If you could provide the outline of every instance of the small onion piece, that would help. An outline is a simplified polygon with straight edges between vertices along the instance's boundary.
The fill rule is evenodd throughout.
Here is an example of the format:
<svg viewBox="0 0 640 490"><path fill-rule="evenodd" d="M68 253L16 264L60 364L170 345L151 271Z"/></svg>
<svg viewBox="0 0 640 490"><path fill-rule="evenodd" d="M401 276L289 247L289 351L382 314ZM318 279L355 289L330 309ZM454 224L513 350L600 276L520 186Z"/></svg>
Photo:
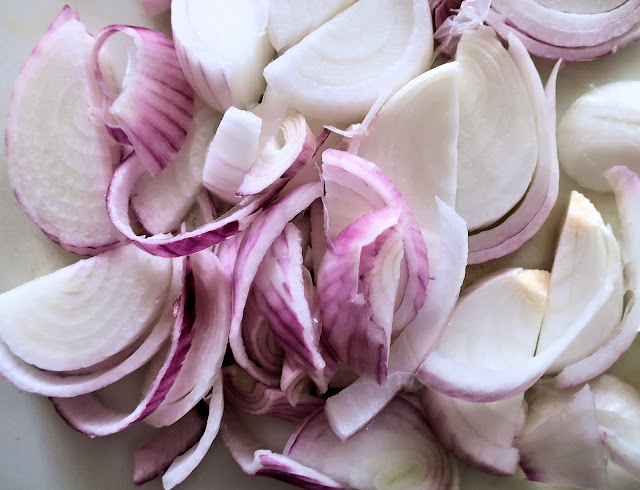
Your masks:
<svg viewBox="0 0 640 490"><path fill-rule="evenodd" d="M140 0L140 2L147 15L151 16L155 16L160 14L168 10L171 6L171 0Z"/></svg>
<svg viewBox="0 0 640 490"><path fill-rule="evenodd" d="M297 367L286 356L282 368L280 383L280 388L285 394L290 405L294 407L304 399L311 391L312 387L312 383L308 376L301 368Z"/></svg>
<svg viewBox="0 0 640 490"><path fill-rule="evenodd" d="M571 398L564 393L544 392L535 392L529 399L529 415L523 432L516 443L521 453L520 465L529 480L555 485L570 487L605 489L609 488L603 442L600 435L594 396L587 384Z"/></svg>
<svg viewBox="0 0 640 490"><path fill-rule="evenodd" d="M467 223L469 230L485 228L507 214L521 199L529 187L538 159L538 138L536 134L535 108L525 78L528 74L522 71L512 53L505 49L491 28L483 27L463 34L456 52L456 61L460 64L461 74L459 80L460 106L460 131L458 141L458 162L456 210ZM536 83L537 88L542 91L541 81Z"/></svg>
<svg viewBox="0 0 640 490"><path fill-rule="evenodd" d="M225 112L231 105L243 110L258 101L265 88L265 82L261 72L273 57L274 52L266 32L268 17L268 3L261 0L238 0L230 3L224 0L172 0L171 23L179 62L187 79L198 95L219 112Z"/></svg>
<svg viewBox="0 0 640 490"><path fill-rule="evenodd" d="M237 365L234 364L223 369L225 397L227 401L243 411L255 415L269 415L293 422L299 422L324 405L324 400L311 395L307 395L301 398L294 407L290 403L286 393L277 388L267 386L252 378L250 374Z"/></svg>
<svg viewBox="0 0 640 490"><path fill-rule="evenodd" d="M482 25L488 16L490 9L491 0L466 0L461 2L461 0L433 0L431 3L434 16L434 38L440 43L436 53L442 52L451 57L453 57L455 50L460 39L464 33L476 29Z"/></svg>
<svg viewBox="0 0 640 490"><path fill-rule="evenodd" d="M458 489L457 465L431 431L420 408L411 400L398 396L376 416L365 430L359 432L347 441L340 441L332 431L323 411L319 411L309 417L300 425L287 443L284 454L296 461L328 475L348 488L419 488Z"/></svg>
<svg viewBox="0 0 640 490"><path fill-rule="evenodd" d="M103 406L101 402L91 394L83 395L72 398L51 398L57 413L73 428L78 431L93 437L114 434L143 419L150 414L162 403L174 382L190 347L194 332L193 327L195 315L194 279L188 257L175 262L183 262L183 292L169 313L174 315L174 324L171 335L170 345L165 362L150 387L136 407L129 413L118 412Z"/></svg>
<svg viewBox="0 0 640 490"><path fill-rule="evenodd" d="M309 183L295 189L274 202L269 208L257 218L245 234L239 249L233 276L233 299L232 320L230 334L230 345L236 362L259 381L271 386L276 386L279 382L279 376L271 376L258 368L248 356L241 335L242 322L251 286L263 259L272 244L282 232L288 223L323 194L323 185L319 183Z"/></svg>
<svg viewBox="0 0 640 490"><path fill-rule="evenodd" d="M612 167L620 165L629 166L631 170L640 171L640 153L638 149L640 145L640 103L638 102L640 93L640 82L632 81L622 81L605 85L591 90L579 98L571 105L558 124L558 153L560 164L565 172L583 187L600 192L610 192L610 186L603 175L604 171Z"/></svg>
<svg viewBox="0 0 640 490"><path fill-rule="evenodd" d="M303 465L284 455L275 453L269 450L260 448L260 444L252 437L232 409L227 409L224 413L222 422L221 431L225 444L233 458L246 474L271 477L303 488L318 490L330 489L343 490L343 486L331 478L309 467Z"/></svg>
<svg viewBox="0 0 640 490"><path fill-rule="evenodd" d="M556 121L555 108L555 91L557 75L560 65L559 61L552 71L545 90L531 58L522 44L515 36L509 36L509 51L520 70L533 104L538 142L538 163L527 193L514 211L503 221L492 228L470 236L469 241L469 264L476 264L504 256L518 249L537 233L548 217L557 199L559 187L559 170L556 147L555 130Z"/></svg>
<svg viewBox="0 0 640 490"><path fill-rule="evenodd" d="M115 140L134 149L144 167L154 176L158 176L171 162L186 141L188 132L191 127L194 113L194 92L181 71L172 41L162 34L145 28L115 25L104 28L98 35L93 50L93 70L103 95L103 117L105 126ZM135 42L135 63L130 59L119 95L115 96L105 79L99 60L100 51L107 39L119 32L128 36Z"/></svg>
<svg viewBox="0 0 640 490"><path fill-rule="evenodd" d="M131 245L127 245L69 266L46 276L39 278L0 295L0 307L3 311L0 323L0 338L18 358L44 370L55 371L72 371L93 366L123 351L141 337L159 316L171 283L172 269L170 260L151 256ZM40 306L34 310L34 302Z"/></svg>
<svg viewBox="0 0 640 490"><path fill-rule="evenodd" d="M289 48L301 41L304 37L345 9L352 5L356 0L324 0L321 4L314 0L269 0L269 22L267 26L269 37L275 49L279 52Z"/></svg>
<svg viewBox="0 0 640 490"><path fill-rule="evenodd" d="M427 300L416 316L392 344L389 357L388 379L386 384L381 386L374 382L360 378L340 392L327 400L325 411L333 430L340 439L345 440L350 437L363 427L407 384L436 343L446 326L451 312L455 305L464 279L467 251L467 231L466 224L451 208L436 198L440 216L440 248L442 252L439 259L437 276L429 282Z"/></svg>
<svg viewBox="0 0 640 490"><path fill-rule="evenodd" d="M5 137L6 163L10 182L17 200L29 217L53 240L69 251L83 255L95 255L118 244L122 237L109 221L104 209L104 195L119 153L115 144L101 125L95 123L97 108L100 102L100 92L90 69L91 53L95 42L68 6L58 15L23 66L16 80L9 105Z"/></svg>
<svg viewBox="0 0 640 490"><path fill-rule="evenodd" d="M349 123L361 121L382 93L391 94L427 68L433 51L433 34L428 0L364 0L356 3L317 29L266 67L263 73L270 87L288 104L308 117L320 120L325 123Z"/></svg>
<svg viewBox="0 0 640 490"><path fill-rule="evenodd" d="M136 217L148 232L153 235L170 232L177 229L202 190L202 169L205 159L206 151L220 121L220 116L211 109L200 99L196 98L193 124L181 149L159 177L144 174L138 182L131 197L131 205Z"/></svg>

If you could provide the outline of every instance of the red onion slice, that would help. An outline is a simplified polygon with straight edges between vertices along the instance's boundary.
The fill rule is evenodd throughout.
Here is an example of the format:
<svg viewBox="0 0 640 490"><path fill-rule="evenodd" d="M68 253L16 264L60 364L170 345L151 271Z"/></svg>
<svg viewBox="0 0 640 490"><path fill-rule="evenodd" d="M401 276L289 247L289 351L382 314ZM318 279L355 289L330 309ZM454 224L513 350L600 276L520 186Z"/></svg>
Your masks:
<svg viewBox="0 0 640 490"><path fill-rule="evenodd" d="M312 387L312 382L304 371L298 367L286 356L282 368L280 383L280 388L285 394L290 405L294 407L304 399L306 395L310 394Z"/></svg>
<svg viewBox="0 0 640 490"><path fill-rule="evenodd" d="M185 452L200 440L205 430L206 419L198 408L194 408L173 425L158 432L153 439L137 450L134 455L134 469L133 480L134 484L139 486L152 480L164 473L176 458Z"/></svg>
<svg viewBox="0 0 640 490"><path fill-rule="evenodd" d="M214 221L189 232L184 232L174 237L167 238L139 236L132 230L128 210L128 204L136 184L144 174L144 169L138 162L134 154L120 165L113 176L107 194L107 208L112 221L118 230L140 248L151 254L163 257L178 257L196 253L217 244L247 228L255 220L255 215L277 195L278 189L272 190L261 196L255 196L247 198L231 210Z"/></svg>
<svg viewBox="0 0 640 490"><path fill-rule="evenodd" d="M384 386L361 378L337 394L328 399L325 410L333 431L343 440L352 436L374 417L410 380L442 334L457 300L464 277L467 252L467 232L466 223L448 206L436 198L440 219L440 248L442 252L438 264L438 275L429 284L425 303L416 316L392 344L389 357L388 380Z"/></svg>
<svg viewBox="0 0 640 490"><path fill-rule="evenodd" d="M250 435L232 410L226 410L223 417L221 432L226 446L234 459L246 474L271 477L300 487L313 490L336 489L340 490L345 489L342 485L331 478L309 467L303 465L284 455L260 448L260 444Z"/></svg>
<svg viewBox="0 0 640 490"><path fill-rule="evenodd" d="M544 395L538 398L534 397L529 399L529 416L522 435L518 438L517 445L521 454L520 465L529 480L555 485L571 487L607 489L609 485L604 454L604 447L599 430L594 397L588 385L566 401L559 403L554 407ZM551 392L547 397L554 397Z"/></svg>
<svg viewBox="0 0 640 490"><path fill-rule="evenodd" d="M103 115L105 126L115 140L134 148L143 166L156 177L168 166L184 144L194 116L194 94L180 67L172 41L162 34L143 28L118 25L105 27L98 35L93 50L93 67L96 78L103 94ZM134 39L136 48L135 65L130 61L120 94L116 98L105 81L99 61L99 55L104 43L118 31ZM117 123L111 123L111 115Z"/></svg>
<svg viewBox="0 0 640 490"><path fill-rule="evenodd" d="M135 409L129 413L122 413L105 407L93 395L89 394L71 398L55 398L51 399L59 415L73 428L78 431L93 437L109 435L120 431L150 415L162 402L171 388L179 372L185 357L189 350L194 333L193 327L195 316L194 280L188 257L185 258L184 274L183 291L173 308L174 322L169 349L165 362L152 384Z"/></svg>
<svg viewBox="0 0 640 490"><path fill-rule="evenodd" d="M253 292L257 305L291 361L302 368L314 379L320 378L326 365L319 350L320 334L319 322L314 320L305 292L305 284L303 272L302 241L301 233L294 224L288 223L279 237L274 241L264 257L254 279Z"/></svg>
<svg viewBox="0 0 640 490"><path fill-rule="evenodd" d="M171 425L180 419L206 395L213 385L215 378L219 376L227 345L231 314L231 285L218 259L212 252L204 251L191 257L194 272L196 300L195 304L196 318L193 327L195 331L191 347L177 376L163 403L151 414L144 421L156 427Z"/></svg>
<svg viewBox="0 0 640 490"><path fill-rule="evenodd" d="M277 388L270 387L254 379L238 365L234 364L223 369L224 381L224 391L226 400L244 412L255 415L269 415L293 422L301 421L324 404L324 400L308 394L302 397L295 406L290 404L286 393Z"/></svg>
<svg viewBox="0 0 640 490"><path fill-rule="evenodd" d="M559 171L556 148L555 133L556 118L555 113L555 85L560 64L557 63L548 80L545 93L542 87L542 83L533 62L520 41L512 35L509 39L509 50L520 70L533 103L538 137L538 163L529 189L522 201L508 218L493 228L478 233L469 237L469 264L477 264L506 255L518 249L536 233L546 220L557 199L559 180Z"/></svg>
<svg viewBox="0 0 640 490"><path fill-rule="evenodd" d="M16 80L10 101L5 135L7 168L11 185L17 200L29 217L53 240L67 250L82 255L95 255L118 244L123 238L109 222L104 207L104 195L119 154L116 146L101 125L95 123L100 94L90 69L91 57L94 41L68 6L58 15L23 66Z"/></svg>
<svg viewBox="0 0 640 490"><path fill-rule="evenodd" d="M241 332L243 316L251 286L263 259L272 244L285 228L286 224L307 208L314 201L323 195L323 185L319 183L309 183L293 190L276 201L257 218L245 234L238 253L233 278L233 309L230 336L230 345L237 363L246 370L259 381L271 386L276 386L279 382L279 376L270 376L262 370L258 369L254 362L250 360L243 344Z"/></svg>

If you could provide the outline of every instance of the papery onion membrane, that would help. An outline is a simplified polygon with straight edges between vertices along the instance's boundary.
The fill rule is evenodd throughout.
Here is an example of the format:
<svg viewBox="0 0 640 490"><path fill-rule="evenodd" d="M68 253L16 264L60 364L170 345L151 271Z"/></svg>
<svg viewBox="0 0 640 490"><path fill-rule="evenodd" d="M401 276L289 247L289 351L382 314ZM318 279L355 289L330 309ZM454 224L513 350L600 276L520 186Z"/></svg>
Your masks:
<svg viewBox="0 0 640 490"><path fill-rule="evenodd" d="M91 54L95 42L69 7L65 7L53 22L19 73L10 102L5 135L7 168L11 185L17 200L27 214L51 239L70 251L84 255L95 255L117 244L122 238L110 222L104 207L104 195L119 152L103 127L94 123L100 102L100 92L90 67Z"/></svg>
<svg viewBox="0 0 640 490"><path fill-rule="evenodd" d="M364 0L356 3L317 29L266 67L264 74L270 88L280 95L285 102L308 117L319 119L326 123L349 123L361 121L383 91L391 94L427 68L432 54L433 46L431 19L427 0Z"/></svg>
<svg viewBox="0 0 640 490"><path fill-rule="evenodd" d="M238 0L230 3L224 0L172 0L171 25L179 61L186 78L197 94L213 108L224 113L231 105L243 110L258 101L266 86L261 72L275 54L267 35L268 3L262 0Z"/></svg>
<svg viewBox="0 0 640 490"><path fill-rule="evenodd" d="M157 176L167 167L186 141L188 132L191 127L194 113L194 92L180 69L173 42L162 34L144 28L116 25L106 27L98 34L93 51L93 70L103 94L103 117L106 128L117 142L132 147L143 165L153 176ZM119 94L115 95L116 88L105 78L99 56L104 43L115 33L121 33L131 38L135 44L135 53L129 61Z"/></svg>

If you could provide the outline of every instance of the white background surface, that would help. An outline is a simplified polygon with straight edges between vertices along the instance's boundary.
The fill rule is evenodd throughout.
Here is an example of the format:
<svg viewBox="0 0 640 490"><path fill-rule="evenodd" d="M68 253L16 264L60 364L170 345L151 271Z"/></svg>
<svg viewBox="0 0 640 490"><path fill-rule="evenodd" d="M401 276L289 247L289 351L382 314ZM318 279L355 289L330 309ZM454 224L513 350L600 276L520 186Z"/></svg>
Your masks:
<svg viewBox="0 0 640 490"><path fill-rule="evenodd" d="M0 488L13 490L28 489L122 489L135 488L131 482L133 450L148 439L153 430L142 424L114 436L93 440L70 429L56 415L50 402L45 398L23 393L0 379ZM0 292L66 265L75 259L48 240L24 215L15 201L7 180L3 138L0 164ZM0 123L4 135L5 119L12 86L20 67L50 23L66 2L59 0L0 0ZM640 79L640 45L601 60L582 65L570 65L561 72L559 115L571 101L590 86L620 79ZM250 478L243 475L218 439L203 463L180 488L189 489L283 489L292 487L264 478ZM70 2L90 31L95 34L103 26L114 23L142 25L168 31L168 16L163 16L153 21L145 16L136 0L75 0ZM565 205L560 204L553 220L539 237L515 258L517 265L528 267L549 267L551 252L549 244L555 240L557 219ZM542 488L512 479L503 480L466 473L463 488L475 489L496 488ZM640 488L637 483L621 482L615 485L620 489ZM149 489L162 488L157 480L143 487ZM609 214L610 203L604 198L604 215ZM564 192L573 187L571 182L564 181ZM603 198L590 195L598 204ZM543 72L549 69L549 63L543 63ZM496 268L495 264L480 269Z"/></svg>

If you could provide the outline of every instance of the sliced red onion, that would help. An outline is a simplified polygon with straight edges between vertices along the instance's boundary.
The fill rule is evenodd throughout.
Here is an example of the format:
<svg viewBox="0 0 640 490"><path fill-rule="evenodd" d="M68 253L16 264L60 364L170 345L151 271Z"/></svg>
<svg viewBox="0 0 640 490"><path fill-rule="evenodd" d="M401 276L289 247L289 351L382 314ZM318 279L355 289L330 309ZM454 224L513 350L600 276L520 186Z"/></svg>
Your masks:
<svg viewBox="0 0 640 490"><path fill-rule="evenodd" d="M208 146L220 121L220 117L201 100L196 98L193 124L181 149L173 159L169 167L159 176L143 175L138 182L131 197L131 205L137 218L150 234L167 233L177 229L202 190L202 169Z"/></svg>
<svg viewBox="0 0 640 490"><path fill-rule="evenodd" d="M286 356L282 368L280 383L280 388L285 394L290 405L294 407L304 399L304 397L310 393L312 388L312 382L304 371L298 367Z"/></svg>
<svg viewBox="0 0 640 490"><path fill-rule="evenodd" d="M168 10L171 6L171 0L140 0L140 2L145 11L147 15L151 16L155 16L160 14Z"/></svg>
<svg viewBox="0 0 640 490"><path fill-rule="evenodd" d="M298 43L307 35L353 4L356 0L326 0L321 3L311 0L269 0L269 21L267 29L271 42L277 51L282 51L291 47Z"/></svg>
<svg viewBox="0 0 640 490"><path fill-rule="evenodd" d="M259 381L271 386L277 386L280 377L271 377L261 370L257 369L254 362L250 360L243 344L241 332L243 315L252 283L262 261L272 244L285 228L286 224L323 194L323 183L309 183L293 190L276 201L257 218L245 234L238 253L233 278L233 301L232 320L230 334L230 345L236 362Z"/></svg>
<svg viewBox="0 0 640 490"><path fill-rule="evenodd" d="M512 442L507 445L499 445L483 437L471 423L475 421L466 417L460 409L459 400L451 398L429 389L425 389L422 394L422 398L425 409L425 415L443 445L461 460L475 468L491 474L504 476L515 474L519 459L519 451L513 447ZM477 422L482 423L483 418L478 418ZM508 421L510 427L512 421Z"/></svg>
<svg viewBox="0 0 640 490"><path fill-rule="evenodd" d="M571 487L609 489L604 452L604 446L600 436L593 394L587 385L571 398L564 397L559 403L552 399L553 393L544 393L538 397L529 398L529 413L523 434L518 438L517 445L521 454L520 465L529 480L555 485Z"/></svg>
<svg viewBox="0 0 640 490"><path fill-rule="evenodd" d="M392 344L389 357L388 380L382 387L374 382L365 380L361 378L337 394L328 399L325 410L333 430L342 440L346 440L363 427L412 379L413 375L437 342L446 326L451 312L455 306L465 274L467 250L467 232L466 223L457 215L453 209L436 198L440 216L440 240L439 247L442 251L438 263L438 273L436 278L431 280L428 289L427 299L417 315Z"/></svg>
<svg viewBox="0 0 640 490"><path fill-rule="evenodd" d="M182 265L180 261L173 261L171 280L165 302L161 307L162 313L156 323L142 343L132 352L123 351L114 358L122 354L127 355L119 363L104 369L93 367L83 374L73 375L44 371L24 362L13 354L4 343L0 342L0 372L4 378L22 390L46 396L65 398L90 393L114 383L147 363L159 350L169 335L175 320L173 313L173 302L180 296L182 288Z"/></svg>
<svg viewBox="0 0 640 490"><path fill-rule="evenodd" d="M30 218L53 240L69 251L83 255L95 255L120 242L122 237L109 222L104 206L104 197L119 151L104 129L95 122L100 95L90 68L91 57L94 41L68 6L58 15L23 66L16 80L9 106L5 137L5 149L8 174L16 199Z"/></svg>
<svg viewBox="0 0 640 490"><path fill-rule="evenodd" d="M506 255L518 249L537 233L546 220L557 198L559 181L559 170L556 150L555 131L556 118L555 113L555 89L557 73L561 64L557 63L548 80L545 93L538 73L529 55L520 41L512 35L509 39L509 51L520 71L527 88L534 110L538 144L538 159L537 166L527 193L512 214L499 224L491 229L477 233L469 237L469 264L480 263Z"/></svg>
<svg viewBox="0 0 640 490"><path fill-rule="evenodd" d="M318 119L325 123L349 123L361 121L382 93L392 93L416 76L426 70L430 62L433 49L433 34L429 6L427 0L364 0L356 3L317 29L266 67L264 75L271 89L278 93L288 104L308 117ZM379 23L381 18L385 19L384 24ZM362 42L366 38L373 42Z"/></svg>
<svg viewBox="0 0 640 490"><path fill-rule="evenodd" d="M318 379L326 365L319 350L320 334L319 323L314 320L305 292L305 285L302 259L302 235L294 224L288 223L279 237L274 241L264 257L254 278L253 293L259 309L282 345L291 361L303 368L313 378Z"/></svg>
<svg viewBox="0 0 640 490"><path fill-rule="evenodd" d="M197 407L188 412L185 416L169 427L163 429L155 435L153 439L138 449L134 455L134 467L133 482L137 485L141 485L154 479L164 473L175 459L186 451L199 441L205 431L206 419Z"/></svg>
<svg viewBox="0 0 640 490"><path fill-rule="evenodd" d="M71 371L96 365L123 351L143 335L159 316L170 285L172 273L171 261L151 256L129 245L71 265L18 287L0 295L0 304L3 312L0 324L0 339L18 358L43 370L56 371ZM41 305L34 310L33 303Z"/></svg>
<svg viewBox="0 0 640 490"><path fill-rule="evenodd" d="M267 476L304 488L313 490L336 489L344 489L342 485L331 478L309 467L303 465L284 455L260 448L260 444L249 434L234 412L235 411L227 409L224 414L221 428L221 432L226 446L234 459L246 474L250 475Z"/></svg>
<svg viewBox="0 0 640 490"><path fill-rule="evenodd" d="M184 232L174 237L167 238L139 236L132 230L128 210L128 203L136 184L144 174L144 170L138 163L137 159L134 155L121 164L112 177L107 194L107 209L112 221L118 230L140 248L151 254L163 257L178 257L196 253L217 244L247 228L253 221L258 213L277 195L278 189L272 190L263 195L250 197L244 200L231 210L214 221L189 232Z"/></svg>
<svg viewBox="0 0 640 490"><path fill-rule="evenodd" d="M316 278L322 260L327 250L327 234L325 228L325 220L324 207L322 201L316 201L309 207L309 214L311 226L310 238L311 242L313 270Z"/></svg>
<svg viewBox="0 0 640 490"><path fill-rule="evenodd" d="M461 71L458 63L449 63L430 70L411 81L390 98L373 120L364 134L358 150L358 155L376 164L394 183L407 201L415 215L425 240L429 254L430 265L436 267L438 262L440 238L437 232L439 228L439 215L435 200L436 195L449 206L454 206L456 199L457 147L459 123L458 96ZM436 271L432 269L430 273L434 275Z"/></svg>
<svg viewBox="0 0 640 490"><path fill-rule="evenodd" d="M640 107L637 102L640 91L640 81L621 81L598 87L584 94L573 103L562 117L558 125L558 153L560 164L565 172L583 187L600 192L610 192L610 186L604 177L604 171L617 165L625 165L636 171L640 171L638 150L640 143L638 139L637 124Z"/></svg>
<svg viewBox="0 0 640 490"><path fill-rule="evenodd" d="M307 164L316 151L316 139L305 119L300 113L283 119L276 135L269 139L262 148L259 156L245 176L236 192L237 196L249 196L261 192L281 178L287 180L292 177Z"/></svg>
<svg viewBox="0 0 640 490"><path fill-rule="evenodd" d="M395 302L402 258L402 234L398 228L401 212L399 208L383 208L364 215L342 230L326 253L318 271L318 297L323 323L322 336L327 342L333 355L363 377L374 380L381 384L386 381Z"/></svg>
<svg viewBox="0 0 640 490"><path fill-rule="evenodd" d="M396 207L401 210L404 256L402 267L403 281L399 286L396 310L393 320L393 333L397 334L413 319L425 301L427 284L429 279L427 249L419 225L408 204L398 189L384 173L372 163L346 152L337 150L327 150L322 153L323 165L322 169L326 192L323 202L325 206L329 239L333 240L341 230L360 216L373 210L385 207Z"/></svg>
<svg viewBox="0 0 640 490"><path fill-rule="evenodd" d="M210 391L216 377L220 376L220 370L226 350L231 316L231 284L218 258L211 251L204 251L191 256L195 282L196 305L195 303L196 318L194 325L195 332L191 347L173 384L162 404L144 421L157 427L174 424L200 401Z"/></svg>
<svg viewBox="0 0 640 490"><path fill-rule="evenodd" d="M267 63L273 58L274 52L266 32L268 16L268 3L260 0L241 0L230 3L222 0L174 0L172 4L171 23L179 61L186 78L197 93L203 99L214 109L223 112L232 106L243 109L258 101L265 88L265 83L262 72Z"/></svg>
<svg viewBox="0 0 640 490"><path fill-rule="evenodd" d="M269 415L295 422L299 422L324 405L324 400L308 394L302 397L295 406L291 406L286 393L277 388L270 387L254 379L238 365L234 364L223 369L224 381L224 391L226 400L241 410L254 415Z"/></svg>
<svg viewBox="0 0 640 490"><path fill-rule="evenodd" d="M525 77L538 77L537 72L524 73L511 52L505 49L493 30L487 27L482 27L466 33L462 36L456 52L456 59L462 70L459 81L460 89L460 134L458 140L458 164L456 210L465 220L470 231L485 228L508 213L522 198L528 188L536 168L539 142L536 133L536 115L535 100L531 97ZM534 87L542 94L542 83L536 80Z"/></svg>
<svg viewBox="0 0 640 490"><path fill-rule="evenodd" d="M218 376L214 382L209 400L209 412L204 432L198 443L193 446L185 453L176 458L162 478L162 482L164 489L169 490L183 482L201 462L209 450L213 442L219 431L223 413L223 406L224 400L222 386L222 377Z"/></svg>
<svg viewBox="0 0 640 490"><path fill-rule="evenodd" d="M172 329L170 346L165 362L152 384L137 406L129 413L122 413L103 406L101 402L91 394L83 395L72 398L51 398L57 412L71 427L92 437L109 435L120 431L150 415L163 401L178 375L185 357L189 350L194 333L193 326L195 318L195 302L193 273L189 264L189 259L185 258L183 282L183 291L173 307L174 325Z"/></svg>
<svg viewBox="0 0 640 490"><path fill-rule="evenodd" d="M98 35L93 50L93 70L103 94L103 117L105 126L115 140L122 144L133 147L142 164L153 176L157 176L168 166L184 144L193 119L194 111L194 92L181 71L172 41L163 34L143 28L118 25L105 27ZM119 32L129 36L135 43L135 61L130 60L119 95L115 95L106 82L99 61L99 55L103 45L112 35Z"/></svg>
<svg viewBox="0 0 640 490"><path fill-rule="evenodd" d="M506 37L512 34L517 34L531 53L543 57L573 61L589 60L616 51L636 39L638 35L637 25L640 21L640 3L636 0L629 0L611 5L594 0L586 1L579 4L548 4L534 0L493 0L487 23L495 27L501 36Z"/></svg>
<svg viewBox="0 0 640 490"><path fill-rule="evenodd" d="M556 381L560 387L572 387L595 377L610 368L631 346L640 328L640 307L637 303L637 296L640 292L640 275L637 268L640 263L640 238L638 234L639 226L637 222L636 214L640 204L640 180L637 175L625 167L614 167L606 172L606 176L615 192L618 208L618 213L622 226L622 251L628 288L632 294L625 309L622 319L613 332L607 342L589 356L567 367L556 377Z"/></svg>
<svg viewBox="0 0 640 490"><path fill-rule="evenodd" d="M347 488L425 488L458 489L457 467L455 461L442 447L430 429L420 409L413 402L401 397L395 397L368 426L366 430L360 431L347 441L340 441L332 431L323 411L319 411L307 418L297 429L288 442L283 454L302 464L313 468L333 478Z"/></svg>
<svg viewBox="0 0 640 490"><path fill-rule="evenodd" d="M217 246L216 253L229 277L233 276L233 271L238 251L244 235L243 231L229 238L222 242Z"/></svg>
<svg viewBox="0 0 640 490"><path fill-rule="evenodd" d="M553 344L565 331L567 327L576 316L587 307L591 300L598 295L601 287L600 280L610 268L615 271L614 286L604 304L594 315L582 331L563 353L554 362L546 373L552 375L557 374L567 367L589 357L601 348L614 335L619 325L623 309L624 295L622 261L618 244L609 226L605 225L600 214L589 200L574 190L571 194L569 205L558 243L553 264L547 309L538 341L538 350L543 351ZM586 269L593 274L589 280L585 274ZM582 383L590 378L585 378L575 384ZM594 368L589 364L589 371Z"/></svg>
<svg viewBox="0 0 640 490"><path fill-rule="evenodd" d="M640 447L638 435L640 434L640 393L630 385L621 381L613 376L605 374L590 382L592 392L594 396L600 433L606 447L607 457L636 478L640 478Z"/></svg>

